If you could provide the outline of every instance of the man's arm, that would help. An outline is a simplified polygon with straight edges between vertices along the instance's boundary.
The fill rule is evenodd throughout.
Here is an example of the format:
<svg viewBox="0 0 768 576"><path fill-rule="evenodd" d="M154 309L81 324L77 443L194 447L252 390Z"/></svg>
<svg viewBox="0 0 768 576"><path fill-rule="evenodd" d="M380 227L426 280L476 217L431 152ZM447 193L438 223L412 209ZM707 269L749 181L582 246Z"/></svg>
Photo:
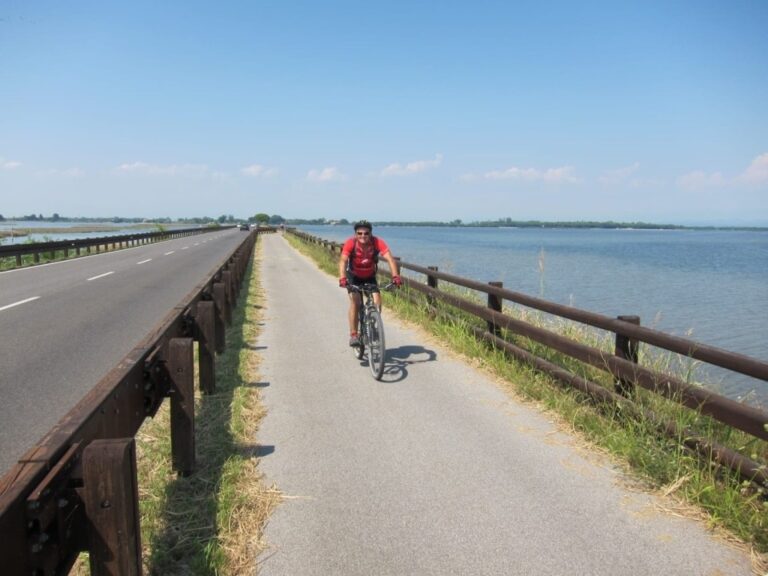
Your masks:
<svg viewBox="0 0 768 576"><path fill-rule="evenodd" d="M389 266L390 270L392 276L399 276L399 269L396 261L392 255L390 250L383 257L387 262Z"/></svg>
<svg viewBox="0 0 768 576"><path fill-rule="evenodd" d="M338 266L339 274L339 279L346 277L346 273L348 258L349 260L349 255L342 253L339 262Z"/></svg>

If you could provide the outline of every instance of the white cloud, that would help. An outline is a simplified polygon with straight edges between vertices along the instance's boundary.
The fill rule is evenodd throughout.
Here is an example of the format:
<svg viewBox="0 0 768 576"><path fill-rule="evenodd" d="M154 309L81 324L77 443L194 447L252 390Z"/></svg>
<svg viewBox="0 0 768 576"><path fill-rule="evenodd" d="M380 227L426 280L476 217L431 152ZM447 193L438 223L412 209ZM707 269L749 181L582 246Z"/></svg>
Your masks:
<svg viewBox="0 0 768 576"><path fill-rule="evenodd" d="M746 183L755 185L768 184L768 152L758 156L752 161L750 165L739 177L740 180Z"/></svg>
<svg viewBox="0 0 768 576"><path fill-rule="evenodd" d="M275 175L279 172L276 168L270 167L266 167L262 165L258 164L254 164L241 168L240 173L246 176L253 177L270 177Z"/></svg>
<svg viewBox="0 0 768 576"><path fill-rule="evenodd" d="M438 167L442 163L443 155L438 153L433 160L423 160L415 161L402 165L398 163L393 163L389 165L381 171L381 176L401 176L419 173Z"/></svg>
<svg viewBox="0 0 768 576"><path fill-rule="evenodd" d="M196 177L205 176L208 172L208 166L198 164L166 165L154 165L142 162L134 162L132 163L125 163L118 166L118 172L130 174L175 176Z"/></svg>
<svg viewBox="0 0 768 576"><path fill-rule="evenodd" d="M85 172L81 169L77 167L74 167L66 169L55 169L49 170L43 173L44 175L49 176L69 178L77 178L85 176Z"/></svg>
<svg viewBox="0 0 768 576"><path fill-rule="evenodd" d="M19 168L22 164L21 162L13 160L9 160L2 157L0 157L0 170L9 171Z"/></svg>
<svg viewBox="0 0 768 576"><path fill-rule="evenodd" d="M321 170L313 169L308 172L307 176L307 180L315 182L343 181L347 179L346 175L340 172L338 168L334 167L326 167Z"/></svg>
<svg viewBox="0 0 768 576"><path fill-rule="evenodd" d="M574 183L579 181L572 173L574 168L567 166L556 168L551 168L544 170L540 170L533 168L526 168L512 167L502 170L491 171L484 174L483 178L487 180L509 180L533 182L562 183Z"/></svg>
<svg viewBox="0 0 768 576"><path fill-rule="evenodd" d="M727 184L728 180L720 172L708 173L701 171L694 171L677 178L677 185L684 189L695 190L705 188L710 188L719 187Z"/></svg>
<svg viewBox="0 0 768 576"><path fill-rule="evenodd" d="M733 177L726 177L720 172L713 172L709 173L702 171L694 171L679 177L676 183L682 188L692 190L730 186L760 186L768 184L768 152L756 156L750 164L740 175Z"/></svg>
<svg viewBox="0 0 768 576"><path fill-rule="evenodd" d="M636 179L632 178L634 174L638 171L640 166L639 162L632 163L632 165L612 170L605 171L598 179L601 184L610 186L623 184L629 181L636 183Z"/></svg>

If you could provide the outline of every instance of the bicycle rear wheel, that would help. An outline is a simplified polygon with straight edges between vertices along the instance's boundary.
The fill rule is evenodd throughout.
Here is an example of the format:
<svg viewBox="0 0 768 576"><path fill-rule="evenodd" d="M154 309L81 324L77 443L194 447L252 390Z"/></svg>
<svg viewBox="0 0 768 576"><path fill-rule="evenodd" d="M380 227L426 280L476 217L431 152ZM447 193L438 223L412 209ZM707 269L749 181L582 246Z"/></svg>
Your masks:
<svg viewBox="0 0 768 576"><path fill-rule="evenodd" d="M368 316L366 327L367 331L368 353L369 366L372 374L375 379L380 380L383 374L385 362L386 349L385 344L384 329L380 313L374 306L366 312Z"/></svg>

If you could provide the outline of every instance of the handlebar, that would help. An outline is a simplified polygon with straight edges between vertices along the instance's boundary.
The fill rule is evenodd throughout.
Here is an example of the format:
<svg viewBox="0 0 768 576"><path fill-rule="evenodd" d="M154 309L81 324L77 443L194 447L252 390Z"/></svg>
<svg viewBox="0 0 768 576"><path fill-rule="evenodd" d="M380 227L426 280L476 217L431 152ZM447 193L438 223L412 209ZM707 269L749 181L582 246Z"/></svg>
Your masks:
<svg viewBox="0 0 768 576"><path fill-rule="evenodd" d="M348 289L355 292L365 293L369 293L374 291L374 289L378 287L380 291L388 291L396 286L392 281L383 286L379 286L373 283L366 283L358 285L350 284L346 285Z"/></svg>

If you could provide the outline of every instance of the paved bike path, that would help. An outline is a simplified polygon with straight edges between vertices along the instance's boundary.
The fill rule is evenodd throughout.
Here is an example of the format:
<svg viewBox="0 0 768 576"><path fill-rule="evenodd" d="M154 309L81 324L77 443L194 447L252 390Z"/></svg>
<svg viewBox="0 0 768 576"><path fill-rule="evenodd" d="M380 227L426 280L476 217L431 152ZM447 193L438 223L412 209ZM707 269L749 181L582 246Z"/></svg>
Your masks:
<svg viewBox="0 0 768 576"><path fill-rule="evenodd" d="M701 523L664 513L657 498L627 488L621 473L599 458L583 454L573 439L541 414L503 394L490 379L384 312L389 365L381 382L373 380L367 367L355 359L347 346L346 295L328 275L290 247L280 235L264 235L261 274L265 295L264 328L258 344L262 357L263 397L268 413L256 439L262 448L261 470L288 497L272 515L265 533L271 548L262 555L256 570L261 575L565 575L751 575L749 558L708 533Z"/></svg>

